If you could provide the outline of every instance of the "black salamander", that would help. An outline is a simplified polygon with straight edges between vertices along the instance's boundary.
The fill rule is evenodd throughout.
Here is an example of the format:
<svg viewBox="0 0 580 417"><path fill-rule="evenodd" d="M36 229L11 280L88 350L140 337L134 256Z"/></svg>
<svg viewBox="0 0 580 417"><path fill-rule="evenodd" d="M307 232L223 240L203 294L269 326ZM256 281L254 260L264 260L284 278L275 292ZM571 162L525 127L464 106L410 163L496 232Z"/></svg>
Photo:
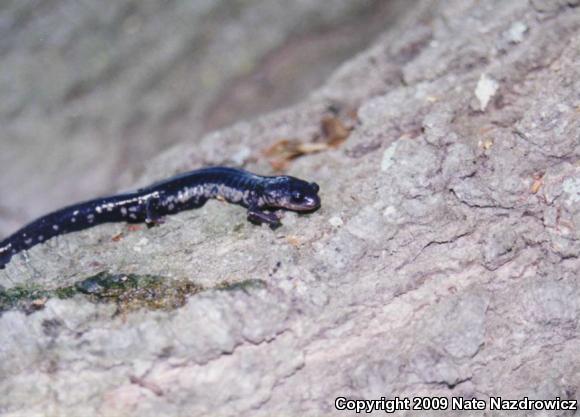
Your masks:
<svg viewBox="0 0 580 417"><path fill-rule="evenodd" d="M289 176L261 176L239 169L220 167L213 167L188 172L156 183L136 191L96 199L69 206L46 215L34 221L0 242L0 269L4 268L13 255L56 236L88 228L103 223L116 222L145 223L149 226L159 223L163 216L200 207L210 198L220 198L248 209L248 220L255 224L265 223L274 228L280 225L280 219L270 210L283 209L300 212L309 212L320 208L319 187L316 183L308 182Z"/></svg>

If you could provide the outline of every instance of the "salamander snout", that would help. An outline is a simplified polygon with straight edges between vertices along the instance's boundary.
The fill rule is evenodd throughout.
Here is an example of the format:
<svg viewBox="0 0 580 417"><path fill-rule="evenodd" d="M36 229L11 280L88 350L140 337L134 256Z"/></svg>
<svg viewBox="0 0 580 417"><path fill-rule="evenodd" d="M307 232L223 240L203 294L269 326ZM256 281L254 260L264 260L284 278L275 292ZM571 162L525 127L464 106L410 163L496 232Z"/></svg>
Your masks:
<svg viewBox="0 0 580 417"><path fill-rule="evenodd" d="M306 192L297 190L292 192L291 196L288 202L286 202L287 208L297 211L311 211L316 209L320 207L320 199L316 192Z"/></svg>
<svg viewBox="0 0 580 417"><path fill-rule="evenodd" d="M313 182L310 183L294 177L286 176L279 177L273 182L267 186L265 191L267 203L270 207L282 208L295 211L313 211L319 208L321 204L320 197L318 196L319 186Z"/></svg>

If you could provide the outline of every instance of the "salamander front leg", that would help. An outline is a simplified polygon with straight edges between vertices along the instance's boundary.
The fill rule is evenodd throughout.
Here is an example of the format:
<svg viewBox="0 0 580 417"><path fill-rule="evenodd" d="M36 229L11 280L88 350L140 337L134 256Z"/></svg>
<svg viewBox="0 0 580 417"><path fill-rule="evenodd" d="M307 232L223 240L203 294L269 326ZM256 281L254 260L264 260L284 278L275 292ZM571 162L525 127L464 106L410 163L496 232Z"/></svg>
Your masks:
<svg viewBox="0 0 580 417"><path fill-rule="evenodd" d="M164 223L164 219L160 212L160 197L157 195L151 197L146 201L145 206L146 215L145 222L148 228L154 227L156 225Z"/></svg>
<svg viewBox="0 0 580 417"><path fill-rule="evenodd" d="M257 224L266 223L273 229L274 229L282 225L281 224L280 219L273 213L268 213L260 210L256 208L249 208L247 218L251 223Z"/></svg>

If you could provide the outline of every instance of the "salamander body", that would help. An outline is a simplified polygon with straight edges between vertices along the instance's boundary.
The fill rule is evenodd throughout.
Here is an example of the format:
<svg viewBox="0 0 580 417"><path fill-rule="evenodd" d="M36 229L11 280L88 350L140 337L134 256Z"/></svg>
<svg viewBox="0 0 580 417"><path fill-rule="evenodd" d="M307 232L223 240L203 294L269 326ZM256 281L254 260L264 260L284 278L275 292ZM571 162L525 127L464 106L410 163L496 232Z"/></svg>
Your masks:
<svg viewBox="0 0 580 417"><path fill-rule="evenodd" d="M189 172L158 182L136 191L99 198L66 207L39 218L0 242L0 269L4 268L13 255L56 236L88 228L102 223L117 222L144 223L154 226L163 216L200 207L210 198L220 198L248 209L248 220L254 223L265 223L274 228L280 225L280 219L270 210L281 209L302 212L314 211L320 207L319 188L316 183L308 182L289 176L260 176L240 169L221 167L212 167Z"/></svg>

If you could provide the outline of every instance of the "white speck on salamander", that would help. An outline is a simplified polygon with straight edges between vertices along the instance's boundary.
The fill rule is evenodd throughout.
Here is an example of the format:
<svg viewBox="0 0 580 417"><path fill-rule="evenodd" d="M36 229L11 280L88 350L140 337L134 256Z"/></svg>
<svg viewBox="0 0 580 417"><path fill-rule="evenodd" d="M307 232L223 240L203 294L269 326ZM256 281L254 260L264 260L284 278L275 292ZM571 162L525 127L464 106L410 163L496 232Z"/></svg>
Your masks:
<svg viewBox="0 0 580 417"><path fill-rule="evenodd" d="M28 238L30 239L27 239L24 241L26 245L28 245L32 244L32 239Z"/></svg>
<svg viewBox="0 0 580 417"><path fill-rule="evenodd" d="M38 241L43 241L44 240L44 236L43 235L39 235L38 237Z"/></svg>
<svg viewBox="0 0 580 417"><path fill-rule="evenodd" d="M75 216L79 214L79 210L76 210L73 212L73 216Z"/></svg>
<svg viewBox="0 0 580 417"><path fill-rule="evenodd" d="M120 209L122 215L125 216L127 215L127 209L125 207L121 207L121 211Z"/></svg>
<svg viewBox="0 0 580 417"><path fill-rule="evenodd" d="M74 217L72 217L71 220L72 223L75 223L76 222L76 218Z"/></svg>
<svg viewBox="0 0 580 417"><path fill-rule="evenodd" d="M87 216L87 220L89 223L93 223L95 218L94 214L90 214L88 215Z"/></svg>
<svg viewBox="0 0 580 417"><path fill-rule="evenodd" d="M59 226L55 224L55 225L52 226L53 230L57 231L59 230Z"/></svg>

